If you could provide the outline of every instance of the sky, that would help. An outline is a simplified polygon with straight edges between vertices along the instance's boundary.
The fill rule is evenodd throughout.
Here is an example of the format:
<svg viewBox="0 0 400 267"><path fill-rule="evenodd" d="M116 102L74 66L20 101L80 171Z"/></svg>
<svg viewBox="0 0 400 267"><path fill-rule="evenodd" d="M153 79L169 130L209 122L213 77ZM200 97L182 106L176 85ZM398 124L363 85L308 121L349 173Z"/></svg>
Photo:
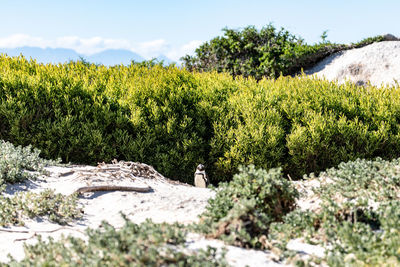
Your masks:
<svg viewBox="0 0 400 267"><path fill-rule="evenodd" d="M327 31L329 41L339 43L349 43L358 41L364 38L389 33L400 37L400 1L396 0L277 0L273 1L265 0L199 0L195 1L171 0L125 0L34 0L0 0L0 48L12 48L26 46L75 49L79 54L90 55L108 49L126 49L137 53L148 59L162 54L174 60L193 52L202 43L223 34L222 28L238 29L254 24L258 29L271 23L278 28L282 27L309 43L319 42L322 32Z"/></svg>

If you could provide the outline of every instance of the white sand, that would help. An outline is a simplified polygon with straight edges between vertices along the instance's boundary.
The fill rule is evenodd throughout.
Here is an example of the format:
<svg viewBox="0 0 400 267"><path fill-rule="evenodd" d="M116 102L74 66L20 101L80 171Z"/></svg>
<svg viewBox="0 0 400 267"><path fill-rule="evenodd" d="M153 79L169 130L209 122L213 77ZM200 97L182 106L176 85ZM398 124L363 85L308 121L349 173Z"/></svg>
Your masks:
<svg viewBox="0 0 400 267"><path fill-rule="evenodd" d="M172 182L157 173L156 178L143 177L130 175L127 170L121 171L102 171L102 168L106 170L109 165L101 167L82 166L62 167L52 167L46 168L51 174L34 181L29 181L7 187L6 193L12 196L13 192L28 190L35 192L39 192L48 188L54 189L58 193L69 195L79 188L90 185L118 185L142 187L150 186L154 191L148 193L128 192L105 192L87 193L79 199L79 204L84 208L84 215L82 219L71 224L66 229L59 225L45 221L28 220L24 227L11 227L2 229L21 231L29 231L25 233L13 233L0 231L0 262L7 262L9 253L16 259L24 258L23 243L26 242L31 244L37 241L34 235L41 235L45 238L50 236L57 239L63 235L70 235L85 238L83 232L87 227L96 228L104 220L118 228L124 225L124 221L120 215L120 211L124 213L135 223L140 223L148 218L156 222L166 222L170 223L177 222L187 224L198 220L198 215L203 212L209 198L213 197L215 193L209 189L199 188L184 184ZM226 247L228 252L226 258L232 266L274 266L281 265L271 261L272 253L265 251L248 250L230 246L225 246L221 240L209 240L196 234L190 234L186 244L188 250L196 250L210 246L218 248L220 252L222 247ZM40 233L40 231L46 231L60 229L52 233Z"/></svg>
<svg viewBox="0 0 400 267"><path fill-rule="evenodd" d="M8 187L6 192L10 194L17 191L29 190L33 192L39 192L49 188L66 195L71 194L80 187L91 185L118 185L142 187L150 186L154 191L148 193L130 192L105 192L87 193L78 201L84 210L83 219L72 224L71 228L83 230L87 227L97 228L101 221L105 220L117 228L123 226L124 221L120 215L121 211L136 223L140 223L149 218L156 222L166 222L171 223L175 222L188 223L196 221L199 214L203 211L208 200L215 193L208 189L200 189L189 185L168 183L168 180L152 179L141 177L115 179L105 172L95 173L96 167L86 166L77 167L49 167L50 176L42 177L35 181L28 181L24 183ZM7 253L11 253L14 257L19 258L23 257L22 242L13 242L14 239L31 237L32 233L18 234L14 233L0 232L0 261L4 261ZM25 227L13 227L9 229L34 231L58 229L60 225L47 222L28 221ZM79 232L71 230L62 230L49 234L43 235L57 237L63 234L83 235ZM59 178L60 174L66 173L74 171L71 175ZM90 177L89 173L95 174Z"/></svg>
<svg viewBox="0 0 400 267"><path fill-rule="evenodd" d="M325 78L329 80L335 80L343 84L346 80L363 85L369 82L373 85L378 86L385 85L394 86L398 81L400 84L400 41L385 41L372 44L361 48L344 51L336 53L326 58L305 73L311 75L315 74L318 78Z"/></svg>

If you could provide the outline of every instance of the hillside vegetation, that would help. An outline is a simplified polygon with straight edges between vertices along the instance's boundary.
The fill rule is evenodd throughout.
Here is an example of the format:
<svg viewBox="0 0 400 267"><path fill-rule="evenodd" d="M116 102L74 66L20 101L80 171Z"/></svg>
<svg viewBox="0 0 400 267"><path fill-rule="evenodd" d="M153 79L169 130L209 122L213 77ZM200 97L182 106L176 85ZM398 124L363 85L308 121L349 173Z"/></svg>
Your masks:
<svg viewBox="0 0 400 267"><path fill-rule="evenodd" d="M359 42L350 44L336 44L328 41L326 30L321 36L321 42L311 45L306 43L302 38L292 34L286 30L282 28L278 30L271 24L270 24L258 30L253 26L249 26L239 30L227 28L223 29L224 35L216 37L197 48L194 56L186 56L182 58L185 67L190 70L205 72L209 71L226 72L234 76L252 77L258 80L262 79L263 77L276 78L282 75L295 75L304 70L313 66L326 57L339 51L355 48L359 48L372 43L385 40L386 36L377 36L365 39Z"/></svg>
<svg viewBox="0 0 400 267"><path fill-rule="evenodd" d="M107 67L80 61L56 65L45 65L19 58L0 57L0 141L0 156L0 194L4 192L6 183L16 183L45 173L44 166L60 163L49 159L61 158L64 162L92 164L113 159L146 162L168 177L191 183L195 166L205 162L212 183L219 185L215 198L211 199L199 222L188 226L159 224L148 221L138 225L128 221L119 230L104 222L99 230L88 229L85 240L72 237L46 241L39 239L37 244L25 246L26 257L21 262L11 259L10 266L31 265L139 265L226 266L227 262L214 247L188 254L184 250L188 232L196 231L209 238L217 238L235 246L273 251L277 261L303 265L327 264L331 266L398 266L400 249L399 159L384 161L400 157L400 88L360 87L350 83L340 85L303 76L276 78L281 74L291 74L320 56L342 47L325 43L309 47L285 31L277 32L270 26L260 32L276 42L257 55L258 48L248 46L246 42L258 34L251 26L242 32L226 30L228 38L217 38L199 48L196 53L211 57L187 58L188 68L201 72L193 72L173 66L166 67L150 62L121 66ZM76 194L66 196L47 190L40 193L25 192L0 197L0 226L21 225L29 218L47 219L63 225L82 217ZM287 246L294 239L319 246L325 250L325 256L307 258ZM227 43L240 51L222 58L217 57ZM362 41L359 46L378 40L373 38ZM262 57L264 61L254 61L253 55ZM293 182L288 176L294 179L306 178L301 181Z"/></svg>
<svg viewBox="0 0 400 267"><path fill-rule="evenodd" d="M213 183L230 179L240 164L253 164L261 168L282 167L284 173L299 179L304 173L317 172L345 161L361 158L394 158L400 156L399 114L400 94L398 89L384 89L372 87L358 87L352 84L338 85L331 82L315 80L305 77L281 77L275 80L265 79L258 81L252 78L232 77L228 74L206 73L194 73L171 66L165 67L148 63L109 67L92 65L82 62L54 65L45 65L24 59L0 56L0 138L16 145L30 145L41 150L41 156L50 159L60 158L65 162L92 164L103 161L108 162L115 158L149 163L166 176L191 183L194 170L198 163L205 163Z"/></svg>

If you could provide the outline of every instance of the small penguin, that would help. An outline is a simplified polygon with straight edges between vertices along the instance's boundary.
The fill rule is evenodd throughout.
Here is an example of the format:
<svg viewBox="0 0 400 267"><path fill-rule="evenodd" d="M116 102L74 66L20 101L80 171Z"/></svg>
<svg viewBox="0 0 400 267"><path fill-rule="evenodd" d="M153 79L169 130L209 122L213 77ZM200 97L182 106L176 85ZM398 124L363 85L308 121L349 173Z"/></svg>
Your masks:
<svg viewBox="0 0 400 267"><path fill-rule="evenodd" d="M194 175L194 183L196 187L206 188L208 184L208 177L205 171L205 167L203 164L199 164L197 167L196 171Z"/></svg>

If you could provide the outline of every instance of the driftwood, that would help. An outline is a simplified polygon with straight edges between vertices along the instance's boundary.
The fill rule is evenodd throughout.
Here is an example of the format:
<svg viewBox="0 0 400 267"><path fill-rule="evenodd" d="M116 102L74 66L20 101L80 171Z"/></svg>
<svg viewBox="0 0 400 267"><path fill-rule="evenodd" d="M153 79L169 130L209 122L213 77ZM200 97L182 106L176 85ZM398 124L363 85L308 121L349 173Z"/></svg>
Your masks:
<svg viewBox="0 0 400 267"><path fill-rule="evenodd" d="M144 192L148 192L152 191L152 188L150 187L139 187L121 186L105 185L101 185L99 186L94 186L82 187L78 189L75 191L78 195L89 192L108 191L127 191Z"/></svg>

